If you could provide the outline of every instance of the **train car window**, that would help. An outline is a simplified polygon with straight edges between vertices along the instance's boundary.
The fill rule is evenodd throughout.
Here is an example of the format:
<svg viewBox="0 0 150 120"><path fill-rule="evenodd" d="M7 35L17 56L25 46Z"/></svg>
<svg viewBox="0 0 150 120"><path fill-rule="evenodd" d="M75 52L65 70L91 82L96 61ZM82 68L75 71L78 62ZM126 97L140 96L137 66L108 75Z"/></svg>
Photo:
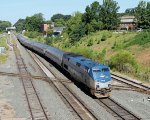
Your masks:
<svg viewBox="0 0 150 120"><path fill-rule="evenodd" d="M64 63L64 68L67 69L68 69L68 66L65 64Z"/></svg>
<svg viewBox="0 0 150 120"><path fill-rule="evenodd" d="M110 70L108 68L104 68L103 67L102 72L108 72Z"/></svg>
<svg viewBox="0 0 150 120"><path fill-rule="evenodd" d="M81 65L81 64L77 62L76 64L79 68Z"/></svg>
<svg viewBox="0 0 150 120"><path fill-rule="evenodd" d="M98 70L93 70L93 72L101 72L101 70L97 69Z"/></svg>

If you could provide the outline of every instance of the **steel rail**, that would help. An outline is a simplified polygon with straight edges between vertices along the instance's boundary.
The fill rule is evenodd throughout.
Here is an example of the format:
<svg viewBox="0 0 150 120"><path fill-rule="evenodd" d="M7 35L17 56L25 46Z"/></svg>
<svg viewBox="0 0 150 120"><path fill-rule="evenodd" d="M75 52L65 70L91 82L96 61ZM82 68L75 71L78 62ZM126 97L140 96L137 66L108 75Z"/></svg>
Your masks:
<svg viewBox="0 0 150 120"><path fill-rule="evenodd" d="M23 87L24 89L27 102L30 113L32 120L36 120L38 119L45 120L49 120L49 115L47 115L45 108L42 103L39 96L31 79L31 77L26 77L21 75L31 76L30 75L30 74L27 69L25 64L22 58L18 48L17 45L13 45L13 48L17 62L16 61L17 65L18 68L19 72L19 73L21 77L20 78L22 82Z"/></svg>
<svg viewBox="0 0 150 120"><path fill-rule="evenodd" d="M96 99L95 101L100 105L103 107L110 113L118 120L141 120L141 118L134 114L130 111L128 110L118 103L111 98L106 98L108 99Z"/></svg>
<svg viewBox="0 0 150 120"><path fill-rule="evenodd" d="M119 82L121 82L133 87L134 87L136 91L143 92L149 94L150 94L150 86L145 85L140 82L128 79L124 77L117 75L113 73L111 73L113 79Z"/></svg>
<svg viewBox="0 0 150 120"><path fill-rule="evenodd" d="M85 120L85 119L88 120L97 120L97 119L87 107L72 93L64 84L64 82L59 79L57 79L57 78L44 64L35 54L30 52L27 50L31 56L37 63L45 73L47 76L51 74L50 78L49 76L50 80L50 84L52 83L54 85L61 95L68 103L75 112L79 117L80 119ZM41 66L42 64L42 68Z"/></svg>

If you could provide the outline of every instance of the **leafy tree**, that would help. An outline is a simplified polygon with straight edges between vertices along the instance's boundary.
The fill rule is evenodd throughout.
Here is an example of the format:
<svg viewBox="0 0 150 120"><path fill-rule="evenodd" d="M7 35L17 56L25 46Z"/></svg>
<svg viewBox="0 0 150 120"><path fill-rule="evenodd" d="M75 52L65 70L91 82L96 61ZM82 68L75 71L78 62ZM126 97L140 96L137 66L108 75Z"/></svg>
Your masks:
<svg viewBox="0 0 150 120"><path fill-rule="evenodd" d="M55 27L61 27L65 26L66 22L65 20L61 18L62 19L56 19L55 22Z"/></svg>
<svg viewBox="0 0 150 120"><path fill-rule="evenodd" d="M70 15L56 14L51 17L51 21L55 22L55 26L57 27L60 26L58 27L66 26L66 21L68 21L71 17L71 15Z"/></svg>
<svg viewBox="0 0 150 120"><path fill-rule="evenodd" d="M101 5L96 1L91 4L91 5L86 7L85 12L83 15L82 20L85 23L86 33L87 34L91 33L89 32L94 32L98 30L105 29L109 30L116 29L118 26L120 21L119 18L119 14L117 13L119 8L118 3L112 0L103 0L103 4Z"/></svg>
<svg viewBox="0 0 150 120"><path fill-rule="evenodd" d="M102 29L102 24L100 16L100 6L99 2L96 1L94 2L89 6L86 7L85 12L83 15L82 20L85 24L86 32L86 34L89 34L91 32L96 32L94 31Z"/></svg>
<svg viewBox="0 0 150 120"><path fill-rule="evenodd" d="M78 12L77 12L68 20L67 25L67 30L66 30L68 34L71 39L70 43L71 42L74 43L75 41L79 41L81 37L83 37L85 35L84 22L83 24L81 17L82 19L82 14Z"/></svg>
<svg viewBox="0 0 150 120"><path fill-rule="evenodd" d="M53 22L50 20L48 20L43 22L46 24L51 24Z"/></svg>
<svg viewBox="0 0 150 120"><path fill-rule="evenodd" d="M135 15L135 8L129 8L125 10L125 14L131 15Z"/></svg>
<svg viewBox="0 0 150 120"><path fill-rule="evenodd" d="M48 36L52 36L53 34L53 30L52 29L48 29L47 34Z"/></svg>
<svg viewBox="0 0 150 120"><path fill-rule="evenodd" d="M21 31L25 29L25 19L20 19L13 25L16 27L16 31Z"/></svg>
<svg viewBox="0 0 150 120"><path fill-rule="evenodd" d="M65 16L62 14L57 13L59 14L54 14L51 18L51 19L54 23L56 21L54 20L61 19Z"/></svg>
<svg viewBox="0 0 150 120"><path fill-rule="evenodd" d="M146 20L147 22L146 15L146 11L147 3L144 1L140 1L136 9L136 11L135 15L138 22L138 26L143 28L147 28L147 25Z"/></svg>
<svg viewBox="0 0 150 120"><path fill-rule="evenodd" d="M103 0L103 4L101 5L101 9L100 16L102 19L102 21L104 25L104 29L111 30L116 29L119 24L120 20L119 21L119 17L117 13L120 7L119 8L118 3L113 0Z"/></svg>
<svg viewBox="0 0 150 120"><path fill-rule="evenodd" d="M54 14L51 18L52 21L55 22L55 20L62 19L66 21L70 19L71 17L71 15L65 15L61 14L57 13L59 14Z"/></svg>
<svg viewBox="0 0 150 120"><path fill-rule="evenodd" d="M11 27L11 23L8 21L0 21L0 32L7 30L6 29L6 27Z"/></svg>
<svg viewBox="0 0 150 120"><path fill-rule="evenodd" d="M43 14L41 13L37 13L39 14L34 14L34 15L30 17L26 17L25 22L25 26L26 30L31 31L35 31L40 32L41 28L40 30L41 26L41 24L45 23L44 22Z"/></svg>
<svg viewBox="0 0 150 120"><path fill-rule="evenodd" d="M135 9L135 16L137 20L138 23L138 27L146 29L150 29L150 2L142 1L140 1L138 5Z"/></svg>
<svg viewBox="0 0 150 120"><path fill-rule="evenodd" d="M71 17L71 15L64 15L63 19L66 21L68 21Z"/></svg>

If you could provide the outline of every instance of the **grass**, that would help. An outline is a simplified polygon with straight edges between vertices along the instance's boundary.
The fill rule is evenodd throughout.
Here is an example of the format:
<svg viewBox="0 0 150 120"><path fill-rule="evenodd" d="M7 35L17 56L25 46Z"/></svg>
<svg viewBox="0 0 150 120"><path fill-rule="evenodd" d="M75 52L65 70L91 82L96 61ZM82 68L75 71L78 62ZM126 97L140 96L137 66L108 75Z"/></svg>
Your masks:
<svg viewBox="0 0 150 120"><path fill-rule="evenodd" d="M146 59L141 59L142 56L148 56L149 52L144 53L146 52L144 51L150 51L150 36L149 32L144 32L138 33L134 32L120 33L114 33L111 31L99 31L83 37L79 41L72 44L69 38L66 34L62 35L65 37L61 38L51 38L45 39L40 36L36 36L34 39L43 43L47 43L51 45L64 51L80 54L88 58L90 58L100 63L110 64L112 58L123 50L127 51L135 60L138 68L137 67L136 70L132 64L125 63L124 66L125 71L120 71L123 73L136 78L142 80L146 82L150 82L149 80L150 78L150 69L149 71L150 63L150 56ZM122 57L126 58L126 55Z"/></svg>
<svg viewBox="0 0 150 120"><path fill-rule="evenodd" d="M8 51L9 47L7 46L6 39L7 38L2 37L0 39L0 47L5 47Z"/></svg>
<svg viewBox="0 0 150 120"><path fill-rule="evenodd" d="M5 55L1 54L0 55L0 64L4 64L7 60L8 56L8 54Z"/></svg>
<svg viewBox="0 0 150 120"><path fill-rule="evenodd" d="M0 47L5 47L7 51L6 54L0 54L0 64L4 64L7 60L8 56L8 51L9 47L8 47L6 42L6 38L2 37L0 39Z"/></svg>
<svg viewBox="0 0 150 120"><path fill-rule="evenodd" d="M92 59L99 62L100 63L109 63L112 57L119 53L120 51L125 50L129 52L135 59L137 63L138 67L138 70L135 71L133 67L136 67L126 63L124 67L129 68L125 71L122 71L122 73L129 75L138 79L140 79L146 82L150 82L148 79L150 79L150 71L148 65L149 64L143 65L143 63L138 60L140 57L139 51L141 54L144 49L146 44L148 48L150 45L148 45L150 39L149 38L150 34L146 33L142 33L130 32L121 34L119 33L115 33L108 31L99 31L95 33L93 33L91 34L82 38L81 39L81 40L77 42L73 45L70 45L69 42L59 41L52 43L52 45L65 51L73 52L75 53L84 55L84 56ZM133 73L132 71L131 69L133 69Z"/></svg>
<svg viewBox="0 0 150 120"><path fill-rule="evenodd" d="M140 33L133 38L134 39L130 41L126 44L126 48L127 47L135 45L139 45L145 47L148 45L149 48L150 42L150 32L142 32Z"/></svg>

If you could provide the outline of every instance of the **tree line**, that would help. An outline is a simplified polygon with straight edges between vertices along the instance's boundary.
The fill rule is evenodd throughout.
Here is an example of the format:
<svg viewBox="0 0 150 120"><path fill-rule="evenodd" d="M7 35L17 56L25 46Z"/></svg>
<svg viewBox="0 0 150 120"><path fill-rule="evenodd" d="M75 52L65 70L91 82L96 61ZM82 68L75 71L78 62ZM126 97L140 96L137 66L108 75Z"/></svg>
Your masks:
<svg viewBox="0 0 150 120"><path fill-rule="evenodd" d="M2 32L6 31L6 27L11 27L11 23L8 21L1 21L0 19L0 32Z"/></svg>
<svg viewBox="0 0 150 120"><path fill-rule="evenodd" d="M47 21L43 18L43 14L42 13L34 14L33 16L27 17L24 19L20 19L16 22L14 26L16 26L18 32L19 31L24 30L24 29L28 31L34 31L41 32L40 26L44 23L48 23L50 24L54 22L55 24L55 26L65 26L66 28L64 32L67 33L70 39L70 42L74 42L80 40L80 38L93 32L95 32L101 30L116 30L120 23L120 17L123 15L133 15L135 16L137 20L138 26L139 27L146 29L150 28L150 2L142 1L140 1L137 7L129 9L126 9L125 13L118 13L119 8L118 3L114 0L103 0L102 4L96 1L86 7L84 13L76 12L72 15L70 15L56 14L51 17L51 20Z"/></svg>

